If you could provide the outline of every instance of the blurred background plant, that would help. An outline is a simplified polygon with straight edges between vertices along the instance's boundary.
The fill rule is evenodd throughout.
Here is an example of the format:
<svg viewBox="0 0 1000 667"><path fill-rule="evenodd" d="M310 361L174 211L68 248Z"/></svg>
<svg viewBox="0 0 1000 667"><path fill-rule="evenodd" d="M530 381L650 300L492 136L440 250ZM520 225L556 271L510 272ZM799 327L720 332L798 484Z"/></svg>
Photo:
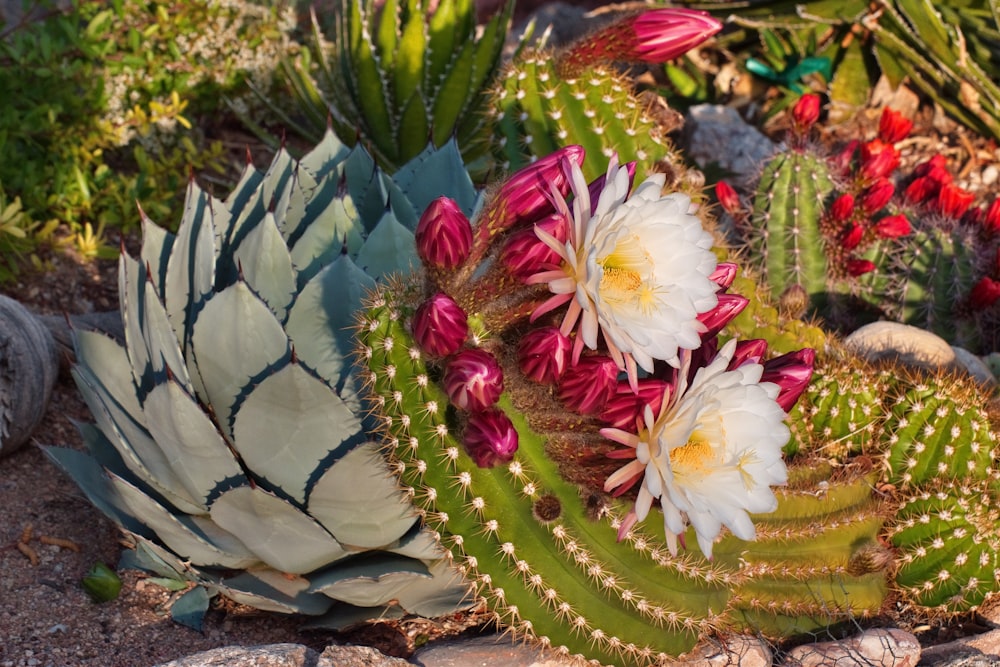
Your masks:
<svg viewBox="0 0 1000 667"><path fill-rule="evenodd" d="M291 46L295 12L261 3L198 0L186 3L76 0L67 7L44 6L29 19L0 27L0 88L7 97L0 111L0 193L4 198L1 282L16 272L19 257L30 257L39 267L43 262L37 251L42 245L74 248L83 257L114 257L118 240L109 240L110 229L134 227L136 200L151 215L164 215L179 203L186 182L194 172L231 186L239 172L226 172L222 158L226 146L216 131L224 94L255 103L253 96L239 97L249 79L259 88L270 87L277 61Z"/></svg>

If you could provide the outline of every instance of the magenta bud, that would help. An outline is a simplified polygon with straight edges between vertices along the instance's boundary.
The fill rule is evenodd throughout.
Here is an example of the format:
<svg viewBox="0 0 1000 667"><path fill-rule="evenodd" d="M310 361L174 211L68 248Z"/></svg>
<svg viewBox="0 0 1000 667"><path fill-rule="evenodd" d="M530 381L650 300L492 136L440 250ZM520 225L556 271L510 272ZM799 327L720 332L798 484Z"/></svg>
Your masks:
<svg viewBox="0 0 1000 667"><path fill-rule="evenodd" d="M732 284L738 272L738 265L731 262L719 262L714 272L709 276L709 280L716 283L721 290L728 289Z"/></svg>
<svg viewBox="0 0 1000 667"><path fill-rule="evenodd" d="M811 380L816 352L810 348L805 348L794 352L788 353L764 362L764 370L761 378L761 382L771 382L777 384L779 388L779 393L776 401L785 412L789 412L806 388Z"/></svg>
<svg viewBox="0 0 1000 667"><path fill-rule="evenodd" d="M504 412L496 408L490 408L485 410L472 413L464 430L463 439L468 454L479 467L487 468L511 461L518 447L518 433L513 424Z"/></svg>
<svg viewBox="0 0 1000 667"><path fill-rule="evenodd" d="M983 277L972 289L968 298L970 306L975 310L982 311L994 305L1000 298L1000 282L996 281L989 277Z"/></svg>
<svg viewBox="0 0 1000 667"><path fill-rule="evenodd" d="M472 243L472 228L468 219L454 200L446 197L440 197L432 201L421 216L415 231L417 252L424 264L432 268L453 269L459 266L468 258Z"/></svg>
<svg viewBox="0 0 1000 667"><path fill-rule="evenodd" d="M432 356L445 356L455 353L464 343L468 334L467 314L449 295L439 292L422 303L417 309L412 318L412 329L415 340L422 350Z"/></svg>
<svg viewBox="0 0 1000 667"><path fill-rule="evenodd" d="M706 331L700 335L704 338L709 338L719 333L725 326L742 312L749 303L748 298L735 294L719 294L716 307L699 315L697 319L706 326Z"/></svg>
<svg viewBox="0 0 1000 667"><path fill-rule="evenodd" d="M734 370L747 363L761 363L767 351L767 341L763 339L749 339L738 342L729 366L729 370Z"/></svg>
<svg viewBox="0 0 1000 667"><path fill-rule="evenodd" d="M534 221L555 211L551 193L555 190L565 197L571 189L571 162L582 167L585 151L580 145L569 145L516 172L503 183L486 207L481 218L484 222L477 233L491 236L525 221Z"/></svg>
<svg viewBox="0 0 1000 667"><path fill-rule="evenodd" d="M519 230L511 234L503 248L501 255L501 261L511 275L523 280L541 271L557 267L561 262L560 256L540 239L535 232L535 228L541 229L560 241L565 242L568 234L568 222L561 214L552 214L536 224L534 228Z"/></svg>
<svg viewBox="0 0 1000 667"><path fill-rule="evenodd" d="M738 194L732 186L726 181L722 180L716 183L715 189L715 193L721 207L727 212L732 215L736 215L742 211L742 204Z"/></svg>
<svg viewBox="0 0 1000 667"><path fill-rule="evenodd" d="M450 358L445 369L442 382L452 404L464 410L474 411L483 410L492 406L496 403L504 388L503 371L495 357L487 351L479 349L467 349L459 352Z"/></svg>
<svg viewBox="0 0 1000 667"><path fill-rule="evenodd" d="M661 405L664 393L671 391L671 385L662 380L653 378L642 378L638 380L637 390L633 391L628 382L618 382L615 393L607 402L600 414L600 419L605 422L611 427L635 432L637 424L642 420L647 404L657 413Z"/></svg>
<svg viewBox="0 0 1000 667"><path fill-rule="evenodd" d="M520 369L530 380L545 384L553 384L560 378L570 362L572 344L569 338L556 327L543 327L531 331L520 339L518 350L518 361Z"/></svg>
<svg viewBox="0 0 1000 667"><path fill-rule="evenodd" d="M600 355L580 357L577 364L569 366L564 373L559 384L558 391L559 397L568 408L581 415L590 415L599 413L618 389L618 366L613 359Z"/></svg>

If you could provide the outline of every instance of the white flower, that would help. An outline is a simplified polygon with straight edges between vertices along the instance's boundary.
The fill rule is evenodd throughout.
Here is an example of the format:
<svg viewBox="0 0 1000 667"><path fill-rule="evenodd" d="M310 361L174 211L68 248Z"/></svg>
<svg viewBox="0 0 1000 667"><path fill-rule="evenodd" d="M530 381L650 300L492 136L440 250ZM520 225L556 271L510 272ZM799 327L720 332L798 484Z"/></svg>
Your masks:
<svg viewBox="0 0 1000 667"><path fill-rule="evenodd" d="M637 521L645 520L654 499L660 499L670 550L676 555L678 535L682 535L689 523L694 526L702 553L711 558L712 544L724 525L743 541L755 539L755 528L748 514L772 512L778 505L771 486L787 482L787 470L781 452L791 433L784 422L786 415L776 401L780 387L772 382L760 382L763 366L751 362L728 371L737 343L731 339L710 364L698 370L689 386L685 386L686 369L682 367L676 391L666 391L658 416L649 406L645 407L644 426L638 435L617 429L602 429L602 435L635 450L635 458L610 476L604 485L607 491L629 485L642 475L642 482L634 509L625 520L619 535L624 535Z"/></svg>
<svg viewBox="0 0 1000 667"><path fill-rule="evenodd" d="M554 196L563 213L572 221L565 244L538 227L535 233L563 259L561 268L533 275L531 282L546 282L554 296L538 309L537 315L569 302L561 328L566 336L580 321L575 354L577 358L583 345L596 350L599 330L603 335L609 352L635 385L636 365L651 373L655 359L663 360L676 367L679 363L678 349L698 349L705 326L696 317L716 307L718 285L709 278L718 264L712 249L713 240L696 216L689 213L690 198L679 193L663 196L664 175L652 175L628 197L630 181L628 170L619 166L613 156L595 209L591 210L591 198L581 170L573 163L572 189L574 194L572 214L562 197Z"/></svg>

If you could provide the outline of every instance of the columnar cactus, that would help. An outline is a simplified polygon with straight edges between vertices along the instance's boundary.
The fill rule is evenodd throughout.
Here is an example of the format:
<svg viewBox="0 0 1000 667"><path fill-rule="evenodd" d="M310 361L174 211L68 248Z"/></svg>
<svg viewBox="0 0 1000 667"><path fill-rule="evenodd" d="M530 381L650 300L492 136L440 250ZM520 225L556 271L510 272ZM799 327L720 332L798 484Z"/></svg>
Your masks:
<svg viewBox="0 0 1000 667"><path fill-rule="evenodd" d="M98 424L79 427L90 452L49 447L49 456L79 484L88 497L138 542L139 562L167 576L199 583L179 606L186 614L206 609L210 597L219 594L262 609L322 616L317 624L335 626L399 613L443 614L472 601L460 576L443 559L380 456L376 428L359 399L350 328L363 293L385 275L407 271L417 260L413 234L430 192L447 193L470 213L478 199L453 143L438 151L428 149L389 179L362 148L348 149L329 132L322 143L297 162L282 149L264 174L248 165L236 189L223 201L212 197L191 181L178 233L170 234L143 217L144 239L140 258L120 257L120 294L125 330L125 347L98 333L78 332L74 377Z"/></svg>
<svg viewBox="0 0 1000 667"><path fill-rule="evenodd" d="M583 171L590 180L603 173L613 152L623 161L637 160L645 168L670 170L673 181L682 182L680 162L667 134L680 126L681 118L653 93L638 94L632 81L613 67L616 62L662 63L684 53L719 31L723 25L703 12L680 8L662 8L631 14L563 48L544 50L526 49L501 71L493 95L497 157L503 167L514 170L567 145L583 145L590 158Z"/></svg>

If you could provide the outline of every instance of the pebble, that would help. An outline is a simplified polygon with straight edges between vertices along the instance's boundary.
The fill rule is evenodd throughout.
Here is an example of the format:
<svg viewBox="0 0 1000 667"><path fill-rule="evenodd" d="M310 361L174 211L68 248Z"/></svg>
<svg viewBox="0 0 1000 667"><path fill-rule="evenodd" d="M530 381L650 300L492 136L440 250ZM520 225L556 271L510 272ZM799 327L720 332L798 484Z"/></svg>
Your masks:
<svg viewBox="0 0 1000 667"><path fill-rule="evenodd" d="M759 175L761 163L776 151L776 145L756 128L743 120L738 111L728 106L703 104L691 107L685 119L686 154L702 169L714 164L720 169L730 174L729 180L736 188L745 187ZM726 150L719 150L723 145Z"/></svg>
<svg viewBox="0 0 1000 667"><path fill-rule="evenodd" d="M980 176L981 181L983 186L993 186L1000 178L1000 169L995 165L989 165L984 168Z"/></svg>
<svg viewBox="0 0 1000 667"><path fill-rule="evenodd" d="M781 665L787 667L915 667L920 659L921 649L919 642L913 634L898 629L871 629L849 639L811 644L797 647L791 650Z"/></svg>

